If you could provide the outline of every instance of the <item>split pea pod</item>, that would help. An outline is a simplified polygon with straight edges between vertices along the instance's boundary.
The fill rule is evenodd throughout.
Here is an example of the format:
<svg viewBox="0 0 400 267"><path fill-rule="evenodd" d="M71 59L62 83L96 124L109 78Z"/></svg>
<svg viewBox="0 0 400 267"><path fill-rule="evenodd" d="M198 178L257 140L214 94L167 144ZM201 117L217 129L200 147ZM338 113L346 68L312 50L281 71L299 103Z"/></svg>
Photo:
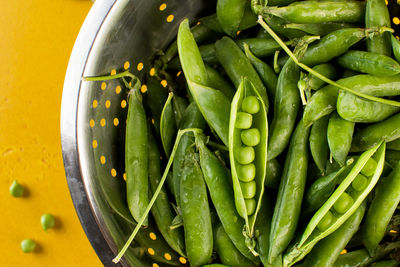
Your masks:
<svg viewBox="0 0 400 267"><path fill-rule="evenodd" d="M310 146L309 144L311 154L313 159L316 164L322 175L325 175L326 163L328 156L329 149L327 139L327 131L329 119L327 115L315 121L311 128L309 140Z"/></svg>
<svg viewBox="0 0 400 267"><path fill-rule="evenodd" d="M363 73L379 76L388 76L395 75L400 73L400 64L395 60L388 56L374 53L370 52L355 50L351 50L337 58L337 62L344 68Z"/></svg>
<svg viewBox="0 0 400 267"><path fill-rule="evenodd" d="M254 238L254 226L261 203L262 196L264 192L264 185L266 173L267 159L267 146L268 134L267 111L263 99L248 78L243 78L235 95L232 102L230 115L229 136L229 153L236 210L245 221L245 230L246 237L250 240ZM251 250L255 247L253 245L249 245Z"/></svg>
<svg viewBox="0 0 400 267"><path fill-rule="evenodd" d="M126 126L125 149L125 165L127 178L126 185L128 206L133 218L138 222L144 213L149 203L148 192L148 136L146 116L142 101L142 97L140 91L140 82L136 82L133 89L130 90L128 102L129 104ZM146 218L143 225L148 225L148 218Z"/></svg>
<svg viewBox="0 0 400 267"><path fill-rule="evenodd" d="M340 227L334 232L319 242L318 246L314 247L310 253L306 258L304 265L308 267L333 266L335 262L339 256L341 252L346 246L351 239L358 230L361 222L364 216L366 208L366 200L360 206L348 220Z"/></svg>
<svg viewBox="0 0 400 267"><path fill-rule="evenodd" d="M352 138L353 136L355 123L343 119L336 112L330 115L327 131L327 140L329 148L334 159L338 162L340 166L344 165L347 155L351 147Z"/></svg>
<svg viewBox="0 0 400 267"><path fill-rule="evenodd" d="M162 188L151 210L152 213L157 226L164 238L171 248L178 252L182 256L184 256L184 239L183 232L181 228L171 230L169 227L172 223L175 216L175 212L170 204L166 190ZM157 146L156 142L153 137L149 131L148 144L148 164L149 162L148 168L150 192L154 193L161 179L161 166L160 153Z"/></svg>
<svg viewBox="0 0 400 267"><path fill-rule="evenodd" d="M335 231L350 217L366 198L376 184L382 172L385 159L385 143L380 143L362 154L358 159L349 173L335 190L329 198L314 215L309 222L299 240L292 245L286 252L284 256L284 266L291 266L306 256L316 244L318 242ZM373 154L376 161L374 166L367 164ZM361 171L369 173L368 177L359 175Z"/></svg>
<svg viewBox="0 0 400 267"><path fill-rule="evenodd" d="M234 193L231 182L230 173L217 157L217 156L208 149L203 138L198 137L196 140L196 144L199 150L200 159L200 163L204 178L212 201L224 231L231 241L236 249L243 255L254 262L258 261L250 252L246 245L243 233L243 226L245 223L236 210L235 206Z"/></svg>
<svg viewBox="0 0 400 267"><path fill-rule="evenodd" d="M385 0L368 0L366 6L365 25L367 28L378 27L391 27L391 23L390 16ZM374 36L368 39L367 40L367 47L368 51L374 53L389 56L391 55L390 32L386 32L381 35Z"/></svg>
<svg viewBox="0 0 400 267"><path fill-rule="evenodd" d="M272 220L270 234L270 242L268 254L268 263L272 264L277 257L285 250L294 236L301 210L301 204L305 187L308 163L308 143L309 127L305 127L303 121L300 121L297 126L291 138L291 141L285 163Z"/></svg>
<svg viewBox="0 0 400 267"><path fill-rule="evenodd" d="M191 266L202 266L208 263L211 258L213 247L213 238L211 218L206 187L200 166L198 154L195 152L195 148L192 146L187 151L184 162L183 171L180 183L180 194L181 198L180 205L182 212L182 216L184 227L186 253Z"/></svg>
<svg viewBox="0 0 400 267"><path fill-rule="evenodd" d="M246 0L218 0L216 7L216 12L218 20L222 28L226 34L231 36L235 36L236 32L238 31L241 20L242 20L245 9L246 4Z"/></svg>
<svg viewBox="0 0 400 267"><path fill-rule="evenodd" d="M374 254L376 249L383 238L386 232L387 227L400 201L400 160L394 167L394 168L388 177L381 179L378 184L375 192L375 196L370 205L363 227L363 243L371 255Z"/></svg>

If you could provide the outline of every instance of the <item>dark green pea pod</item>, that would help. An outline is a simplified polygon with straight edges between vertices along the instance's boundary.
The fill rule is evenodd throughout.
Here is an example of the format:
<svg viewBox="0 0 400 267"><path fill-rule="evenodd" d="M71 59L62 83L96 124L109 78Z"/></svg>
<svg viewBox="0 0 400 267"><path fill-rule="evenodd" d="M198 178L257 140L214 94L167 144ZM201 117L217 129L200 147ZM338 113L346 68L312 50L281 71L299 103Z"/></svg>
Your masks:
<svg viewBox="0 0 400 267"><path fill-rule="evenodd" d="M303 36L307 35L307 33L303 31L297 29L285 28L285 24L291 23L286 20L272 15L264 14L263 17L270 27L278 34L286 37L290 39L299 38L303 37Z"/></svg>
<svg viewBox="0 0 400 267"><path fill-rule="evenodd" d="M246 4L247 0L217 0L216 12L219 23L226 34L234 37L239 29L240 22L241 22L243 17Z"/></svg>
<svg viewBox="0 0 400 267"><path fill-rule="evenodd" d="M268 126L267 119L267 111L263 99L255 88L251 81L246 78L242 78L242 81L232 101L230 114L229 135L229 152L235 201L236 208L239 214L245 221L245 236L251 239L254 238L254 226L261 203L262 196L264 191L264 182L266 177L267 155ZM242 147L241 134L242 131L236 127L237 115L241 109L244 97L255 96L260 103L260 108L258 112L252 115L252 123L251 127L258 129L260 134L259 143L254 147L255 153L254 163L255 167L255 176L254 180L256 184L256 190L254 198L256 203L256 206L253 212L249 215L246 205L245 200L239 179L238 168L240 164L237 160L236 156L237 149Z"/></svg>
<svg viewBox="0 0 400 267"><path fill-rule="evenodd" d="M332 80L334 80L337 78L338 74L337 70L336 70L335 66L332 65L328 63L322 63L324 64L317 65L312 68L315 71ZM315 76L311 74L307 74L305 79L308 88L312 90L318 90L323 87L326 83Z"/></svg>
<svg viewBox="0 0 400 267"><path fill-rule="evenodd" d="M213 68L206 65L206 70L208 74L209 79L210 87L218 89L220 91L230 100L232 99L236 91L236 87L235 89L232 84L225 79L218 71Z"/></svg>
<svg viewBox="0 0 400 267"><path fill-rule="evenodd" d="M392 150L400 151L400 138L397 139L387 143L387 149Z"/></svg>
<svg viewBox="0 0 400 267"><path fill-rule="evenodd" d="M237 267L249 267L256 266L252 262L241 254L234 245L229 237L220 223L217 223L214 229L214 238L215 248L222 263L228 266Z"/></svg>
<svg viewBox="0 0 400 267"><path fill-rule="evenodd" d="M391 150L387 150L386 155L386 160L389 166L391 166L393 169L400 160L400 151Z"/></svg>
<svg viewBox="0 0 400 267"><path fill-rule="evenodd" d="M295 29L300 30L308 34L313 35L320 36L324 36L334 31L345 28L353 28L354 26L353 24L337 22L329 22L327 23L317 23L299 24L291 23L284 25L285 28L290 29Z"/></svg>
<svg viewBox="0 0 400 267"><path fill-rule="evenodd" d="M148 192L148 135L146 117L145 111L142 102L142 97L140 93L140 84L138 81L131 90L129 94L128 105L128 112L126 126L125 149L125 166L127 178L126 182L127 192L127 198L128 206L133 218L138 222L144 213L149 203ZM148 226L148 218L146 218L143 224L144 226Z"/></svg>
<svg viewBox="0 0 400 267"><path fill-rule="evenodd" d="M188 105L187 101L185 98L175 95L174 96L172 99L172 104L174 112L175 122L176 120L176 126L179 128L181 120L182 120L183 116L184 113Z"/></svg>
<svg viewBox="0 0 400 267"><path fill-rule="evenodd" d="M390 16L387 5L385 0L368 0L366 5L365 24L366 28L381 27L391 27L391 21ZM367 47L368 51L374 53L389 56L391 56L391 52L390 33L386 32L381 35L374 36L368 39L367 40Z"/></svg>
<svg viewBox="0 0 400 267"><path fill-rule="evenodd" d="M377 261L383 258L394 250L400 248L400 241L396 242L387 243L383 244L378 247L376 254L371 256L366 249L362 249L350 252L340 255L333 266L334 267L362 267L371 266L372 263Z"/></svg>
<svg viewBox="0 0 400 267"><path fill-rule="evenodd" d="M216 55L214 42L210 44L206 44L206 45L199 46L199 50L202 58L204 62L210 65L215 65L219 63L219 62Z"/></svg>
<svg viewBox="0 0 400 267"><path fill-rule="evenodd" d="M395 58L399 63L400 59L400 42L397 38L392 35L391 36L391 41L393 52Z"/></svg>
<svg viewBox="0 0 400 267"><path fill-rule="evenodd" d="M358 152L367 150L379 143L383 141L385 142L389 142L400 138L400 127L399 129L400 121L400 113L399 113L385 120L368 126L358 131L355 135L353 139L351 150L353 152Z"/></svg>
<svg viewBox="0 0 400 267"><path fill-rule="evenodd" d="M373 255L380 242L381 242L386 233L387 228L392 217L400 201L400 161L398 161L393 170L389 176L380 180L375 191L375 195L369 207L363 227L363 243L371 255Z"/></svg>
<svg viewBox="0 0 400 267"><path fill-rule="evenodd" d="M351 147L352 138L353 136L355 123L342 119L336 112L330 115L327 131L327 139L330 151L334 159L338 162L340 166L344 166L346 158Z"/></svg>
<svg viewBox="0 0 400 267"><path fill-rule="evenodd" d="M337 62L344 68L363 73L379 76L388 76L395 75L400 73L400 64L395 60L388 56L378 54L370 52L354 50L350 50L338 58L337 57Z"/></svg>
<svg viewBox="0 0 400 267"><path fill-rule="evenodd" d="M268 263L272 264L277 257L285 250L294 236L301 210L301 204L305 188L308 162L308 143L309 127L305 127L303 121L300 121L297 126L292 136L285 162L284 168L272 219L270 237L270 242L268 254Z"/></svg>
<svg viewBox="0 0 400 267"><path fill-rule="evenodd" d="M333 266L342 251L346 246L358 230L361 222L364 216L366 209L366 200L360 206L348 220L340 227L334 232L319 242L318 245L313 248L310 253L306 258L304 266L311 267L329 266Z"/></svg>
<svg viewBox="0 0 400 267"><path fill-rule="evenodd" d="M171 92L168 97L166 102L165 102L163 110L161 114L160 129L160 134L163 147L168 158L172 150L175 140L177 131L177 127L175 119L174 109L172 103L173 93Z"/></svg>
<svg viewBox="0 0 400 267"><path fill-rule="evenodd" d="M399 264L399 262L395 260L386 260L382 261L376 262L371 265L374 267L397 267Z"/></svg>
<svg viewBox="0 0 400 267"><path fill-rule="evenodd" d="M327 130L328 126L329 118L328 116L324 116L315 122L312 126L309 139L310 147L311 154L321 174L325 175L326 162L328 158L329 150L327 139Z"/></svg>
<svg viewBox="0 0 400 267"><path fill-rule="evenodd" d="M232 81L236 88L239 86L242 80L242 77L246 77L254 86L258 91L264 102L268 110L268 97L266 91L266 89L256 71L253 67L250 61L243 52L240 48L233 40L228 37L224 37L215 43L217 57L229 77ZM213 106L216 107L215 103Z"/></svg>
<svg viewBox="0 0 400 267"><path fill-rule="evenodd" d="M284 256L284 266L291 266L306 256L316 244L318 242L338 229L357 209L375 186L382 172L385 159L385 143L381 143L360 155L349 174L343 180L328 199L314 215L309 222L303 233L300 237L286 252ZM369 160L373 155L377 162L373 175L367 178L367 181L362 190L358 191L353 189L353 182ZM335 204L340 202L338 198L342 199L342 196L346 196L347 203L350 203L342 213L335 212L337 208ZM321 221L325 221L323 228L322 230ZM330 222L326 223L326 218L330 218ZM344 193L347 189L348 193Z"/></svg>
<svg viewBox="0 0 400 267"><path fill-rule="evenodd" d="M204 267L229 267L229 266L221 264L208 264L206 265L202 266Z"/></svg>
<svg viewBox="0 0 400 267"><path fill-rule="evenodd" d="M188 258L191 266L202 266L208 263L211 258L213 247L213 239L211 218L206 187L199 162L199 157L193 146L187 150L184 162L182 175L180 183L180 194L181 198L180 205L182 213L184 228L186 252Z"/></svg>
<svg viewBox="0 0 400 267"><path fill-rule="evenodd" d="M277 82L278 79L272 67L271 67L267 64L258 58L251 52L248 44L244 43L244 47L245 53L248 59L249 59L253 66L256 70L264 84L267 89L268 94L271 99L274 99L275 97Z"/></svg>
<svg viewBox="0 0 400 267"><path fill-rule="evenodd" d="M147 95L146 102L150 109L152 118L154 119L154 125L157 135L161 134L160 133L160 121L162 110L166 101L168 97L168 90L162 86L158 80L152 77L147 77L147 83L146 81L147 89Z"/></svg>
<svg viewBox="0 0 400 267"><path fill-rule="evenodd" d="M151 210L152 214L159 230L170 247L180 254L181 256L185 256L184 251L185 248L183 230L179 228L171 230L169 227L172 223L175 216L175 213L171 205L165 188L162 188ZM156 142L153 137L149 131L148 144L148 153L149 157L148 164L149 162L148 168L150 192L154 193L161 179L161 166L160 153L157 146Z"/></svg>
<svg viewBox="0 0 400 267"><path fill-rule="evenodd" d="M353 23L359 23L364 21L365 11L365 3L356 1L321 2L313 1L303 1L292 5L281 7L266 7L262 8L262 14L270 14L276 16L294 23L302 24L315 23L340 22Z"/></svg>
<svg viewBox="0 0 400 267"><path fill-rule="evenodd" d="M245 39L240 39L236 41L237 45L244 51L245 51L245 44L249 45L250 50L256 57L263 58L273 55L277 50L281 50L280 46L276 41L272 39L260 38L243 38ZM292 44L292 40L285 43L288 44Z"/></svg>
<svg viewBox="0 0 400 267"><path fill-rule="evenodd" d="M381 121L400 111L400 107L393 106L377 102L366 100L347 92L341 91L340 90L337 102L337 111L341 117L349 121L363 123L372 123Z"/></svg>
<svg viewBox="0 0 400 267"><path fill-rule="evenodd" d="M285 6L290 4L296 1L294 0L268 0L267 2L268 6Z"/></svg>
<svg viewBox="0 0 400 267"><path fill-rule="evenodd" d="M257 32L256 38L272 39L271 35L266 31L262 28Z"/></svg>
<svg viewBox="0 0 400 267"><path fill-rule="evenodd" d="M276 159L272 159L267 161L267 169L265 182L265 186L269 188L276 189L278 189L280 181L282 170L281 166L277 160Z"/></svg>
<svg viewBox="0 0 400 267"><path fill-rule="evenodd" d="M243 229L244 221L237 212L235 206L234 192L232 188L230 173L216 155L209 150L205 144L204 138L196 138L196 144L199 150L201 168L214 206L224 230L229 237L235 248L243 255L254 262L257 262L257 258L253 256L247 247L245 242L245 238L243 234Z"/></svg>

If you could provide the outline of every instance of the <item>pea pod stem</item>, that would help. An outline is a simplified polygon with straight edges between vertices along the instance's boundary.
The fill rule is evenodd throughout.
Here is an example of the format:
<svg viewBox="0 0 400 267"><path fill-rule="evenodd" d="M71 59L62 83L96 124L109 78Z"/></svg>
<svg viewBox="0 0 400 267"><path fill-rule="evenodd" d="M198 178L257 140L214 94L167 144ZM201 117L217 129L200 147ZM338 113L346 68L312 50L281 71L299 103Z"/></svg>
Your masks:
<svg viewBox="0 0 400 267"><path fill-rule="evenodd" d="M268 25L263 19L263 18L260 14L258 17L258 23L279 43L282 48L298 66L312 74L323 81L336 87L353 94L360 97L373 101L378 102L389 105L400 107L400 102L385 99L369 95L359 92L355 91L351 89L341 85L331 80L304 64L300 62L295 55L280 38ZM383 27L383 29L379 29L379 31L383 31L388 30L387 27Z"/></svg>
<svg viewBox="0 0 400 267"><path fill-rule="evenodd" d="M195 134L195 136L202 132L202 130L197 128L188 128L183 130L179 130L177 136L174 146L169 159L162 177L157 188L154 193L147 207L146 208L144 213L138 222L130 237L128 239L125 244L116 257L112 261L117 264L121 259L127 250L137 234L146 218L150 211L159 194L164 183L167 177L168 173L173 161L175 153L177 149L182 136L186 133L191 132Z"/></svg>

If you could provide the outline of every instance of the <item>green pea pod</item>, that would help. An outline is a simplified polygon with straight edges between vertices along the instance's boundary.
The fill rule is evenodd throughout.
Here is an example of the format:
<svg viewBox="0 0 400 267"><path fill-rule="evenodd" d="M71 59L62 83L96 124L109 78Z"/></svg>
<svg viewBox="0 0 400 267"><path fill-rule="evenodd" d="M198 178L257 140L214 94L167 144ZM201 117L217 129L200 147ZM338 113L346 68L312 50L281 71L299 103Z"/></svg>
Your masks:
<svg viewBox="0 0 400 267"><path fill-rule="evenodd" d="M267 158L267 146L268 134L267 113L265 104L262 98L249 79L243 78L241 83L232 101L230 116L229 133L229 152L232 176L233 185L236 209L241 217L245 219L245 229L247 237L251 239L254 237L254 226L261 203L262 196L264 191L264 182L266 174ZM236 153L238 149L242 147L242 133L246 130L237 129L238 112L242 109L243 100L250 96L256 97L259 103L260 109L254 114L252 114L252 129L258 129L259 133L259 143L254 146L255 155L253 163L255 167L255 177L253 177L256 186L256 190L254 198L255 202L255 207L253 211L249 210L245 200L244 192L240 180L243 180L242 174L239 171L240 166Z"/></svg>
<svg viewBox="0 0 400 267"><path fill-rule="evenodd" d="M188 105L187 101L185 98L175 95L174 96L172 99L172 104L174 112L175 122L176 120L176 125L178 128L183 117L183 115Z"/></svg>
<svg viewBox="0 0 400 267"><path fill-rule="evenodd" d="M351 28L355 26L353 24L337 22L328 22L326 23L317 23L299 24L291 23L284 25L285 28L290 29L295 29L300 30L308 34L313 35L320 36L324 36L334 31L345 28Z"/></svg>
<svg viewBox="0 0 400 267"><path fill-rule="evenodd" d="M170 154L172 150L176 136L177 130L174 111L172 103L173 93L171 92L168 97L161 114L160 128L160 132L162 144L167 157L169 157Z"/></svg>
<svg viewBox="0 0 400 267"><path fill-rule="evenodd" d="M267 169L265 182L265 186L274 189L278 189L280 181L282 171L281 166L277 160L276 159L272 159L267 161Z"/></svg>
<svg viewBox="0 0 400 267"><path fill-rule="evenodd" d="M287 28L284 26L291 22L276 16L265 14L264 13L263 17L270 27L278 34L290 39L299 38L303 37L303 36L307 35L307 33L303 31L298 29Z"/></svg>
<svg viewBox="0 0 400 267"><path fill-rule="evenodd" d="M365 19L365 25L367 28L380 27L391 27L391 21L389 12L385 0L367 0ZM371 38L367 39L367 47L368 51L374 53L389 56L391 56L391 52L390 33L386 32L381 35L374 36Z"/></svg>
<svg viewBox="0 0 400 267"><path fill-rule="evenodd" d="M386 243L379 246L375 255L371 256L366 249L362 249L354 251L340 255L333 266L334 267L344 267L342 266L351 267L363 267L370 266L374 262L379 260L383 258L394 250L400 248L400 242L395 242L391 243Z"/></svg>
<svg viewBox="0 0 400 267"><path fill-rule="evenodd" d="M400 151L400 138L397 139L387 143L387 149L393 150Z"/></svg>
<svg viewBox="0 0 400 267"><path fill-rule="evenodd" d="M204 267L229 267L229 266L221 264L209 264L207 265L202 266Z"/></svg>
<svg viewBox="0 0 400 267"><path fill-rule="evenodd" d="M230 82L226 81L224 77L216 70L213 68L206 65L206 69L208 74L209 79L210 87L215 88L222 92L227 98L231 100L235 94L236 90Z"/></svg>
<svg viewBox="0 0 400 267"><path fill-rule="evenodd" d="M268 254L268 263L272 264L277 257L284 251L294 236L301 210L301 204L305 188L308 162L308 143L309 127L305 127L303 121L300 121L297 126L292 137L285 163L273 216L271 225L270 240L270 244Z"/></svg>
<svg viewBox="0 0 400 267"><path fill-rule="evenodd" d="M314 70L326 77L333 80L337 78L338 74L336 68L332 65L328 63L322 63L324 64L317 65L313 67L313 71ZM308 74L305 79L308 88L312 90L318 90L323 87L326 83L315 76L311 74Z"/></svg>
<svg viewBox="0 0 400 267"><path fill-rule="evenodd" d="M215 43L217 57L229 77L232 81L236 88L240 85L242 77L246 77L254 86L258 91L264 102L268 110L268 97L266 91L266 89L256 71L253 67L250 61L236 43L231 39L227 37L224 37Z"/></svg>
<svg viewBox="0 0 400 267"><path fill-rule="evenodd" d="M210 44L206 44L206 45L199 46L199 50L202 58L204 62L210 65L216 65L219 63L217 58L216 55L214 42Z"/></svg>
<svg viewBox="0 0 400 267"><path fill-rule="evenodd" d="M245 51L245 45L246 43L249 47L250 51L257 57L264 58L273 55L277 50L281 50L281 48L278 43L274 40L273 39L259 38L243 38L245 39L240 39L236 41L237 45L244 51ZM293 42L288 40L287 44L291 44Z"/></svg>
<svg viewBox="0 0 400 267"><path fill-rule="evenodd" d="M376 249L383 238L385 236L387 227L400 201L400 161L398 161L390 175L385 178L380 180L375 191L375 196L370 205L363 227L363 243L371 255L374 254Z"/></svg>
<svg viewBox="0 0 400 267"><path fill-rule="evenodd" d="M338 58L337 57L337 62L344 68L363 73L367 73L372 75L381 76L389 76L394 75L400 73L400 64L395 60L388 56L377 54L370 52L361 51L355 50L350 50Z"/></svg>
<svg viewBox="0 0 400 267"><path fill-rule="evenodd" d="M329 118L328 116L324 116L315 122L312 126L309 139L310 147L311 154L321 174L324 175L325 173L326 162L328 158L328 154L329 150L327 139L327 130L328 126Z"/></svg>
<svg viewBox="0 0 400 267"><path fill-rule="evenodd" d="M247 258L257 263L257 260L250 252L245 243L245 238L242 232L243 230L244 221L236 211L234 199L234 194L231 183L231 178L229 172L213 152L211 152L206 146L203 138L196 138L196 143L199 150L201 168L214 206L225 232L229 237L236 249Z"/></svg>
<svg viewBox="0 0 400 267"><path fill-rule="evenodd" d="M194 147L190 147L187 151L184 163L182 177L180 184L180 194L181 198L180 205L182 213L184 228L186 252L191 266L202 266L208 263L211 258L213 247L213 241L212 226L206 187L202 173L200 168L198 154L194 151Z"/></svg>
<svg viewBox="0 0 400 267"><path fill-rule="evenodd" d="M234 245L229 237L220 223L218 223L214 228L214 234L215 248L222 263L228 266L237 267L248 267L255 266L254 264L240 253Z"/></svg>
<svg viewBox="0 0 400 267"><path fill-rule="evenodd" d="M327 131L327 139L330 151L334 159L342 166L344 165L348 153L350 149L355 126L354 122L347 121L341 118L336 112L330 115Z"/></svg>
<svg viewBox="0 0 400 267"><path fill-rule="evenodd" d="M304 265L308 267L333 266L335 262L340 255L341 251L343 250L354 235L358 230L361 222L364 216L366 208L366 200L360 206L348 220L340 227L334 232L319 242L318 246L314 247L310 253L306 258Z"/></svg>
<svg viewBox="0 0 400 267"><path fill-rule="evenodd" d="M393 53L395 58L399 63L400 59L400 42L397 38L392 35L391 36L391 43L393 51Z"/></svg>
<svg viewBox="0 0 400 267"><path fill-rule="evenodd" d="M217 0L216 12L219 23L226 34L231 36L235 36L243 17L246 4L246 0Z"/></svg>
<svg viewBox="0 0 400 267"><path fill-rule="evenodd" d="M170 247L180 254L180 255L185 256L184 251L184 239L183 232L181 228L179 228L172 230L168 227L172 224L172 222L175 216L175 212L170 204L166 190L163 188L160 192L151 210L155 221L159 230ZM161 166L160 153L157 146L156 142L153 137L149 131L148 144L148 153L149 157L148 164L149 162L148 168L150 191L154 193L161 179Z"/></svg>
<svg viewBox="0 0 400 267"><path fill-rule="evenodd" d="M140 93L140 85L138 81L129 94L128 107L128 112L126 125L125 150L125 165L127 178L126 182L127 192L127 200L129 209L136 222L138 222L144 213L149 202L148 193L148 135L145 110L142 104L142 97ZM143 225L148 225L148 219L146 218Z"/></svg>
<svg viewBox="0 0 400 267"><path fill-rule="evenodd" d="M400 111L400 107L393 106L377 102L366 100L347 92L340 91L337 101L337 111L341 117L349 121L355 122L366 123L372 123L381 121Z"/></svg>
<svg viewBox="0 0 400 267"><path fill-rule="evenodd" d="M381 143L362 154L357 160L349 174L340 184L329 198L323 205L314 215L309 222L299 240L292 245L286 252L284 256L284 266L291 266L303 258L309 253L316 243L338 229L357 209L375 186L382 172L385 159L385 143ZM364 167L368 161L373 155L377 162L373 175L367 178L362 190L353 190L353 182L357 176ZM346 204L345 208L338 206L338 204Z"/></svg>
<svg viewBox="0 0 400 267"><path fill-rule="evenodd" d="M288 5L296 0L268 0L267 3L270 6L284 6Z"/></svg>
<svg viewBox="0 0 400 267"><path fill-rule="evenodd" d="M371 266L378 267L397 267L399 264L399 262L395 260L386 260L382 261L376 262Z"/></svg>
<svg viewBox="0 0 400 267"><path fill-rule="evenodd" d="M180 182L182 178L182 174L183 170L185 156L189 147L194 144L194 137L187 133L182 136L174 157L172 168L172 186L177 205L180 206ZM186 109L181 122L180 129L194 128L205 129L206 123L201 113L196 104L197 103L192 102Z"/></svg>
<svg viewBox="0 0 400 267"><path fill-rule="evenodd" d="M351 150L353 152L365 151L365 150L369 149L379 143L383 141L385 142L389 142L394 140L400 138L400 127L399 129L400 121L400 113L399 113L385 120L368 126L358 131L355 135L353 139Z"/></svg>
<svg viewBox="0 0 400 267"><path fill-rule="evenodd" d="M248 44L244 43L244 47L245 53L248 59L249 59L253 66L256 70L264 84L267 89L268 94L271 99L274 99L275 97L277 82L278 79L272 67L271 67L258 58L251 52Z"/></svg>
<svg viewBox="0 0 400 267"><path fill-rule="evenodd" d="M154 125L157 135L161 134L160 133L160 121L162 110L166 101L168 97L168 90L161 85L159 81L152 77L147 77L147 95L146 102L150 109L152 118L154 119Z"/></svg>

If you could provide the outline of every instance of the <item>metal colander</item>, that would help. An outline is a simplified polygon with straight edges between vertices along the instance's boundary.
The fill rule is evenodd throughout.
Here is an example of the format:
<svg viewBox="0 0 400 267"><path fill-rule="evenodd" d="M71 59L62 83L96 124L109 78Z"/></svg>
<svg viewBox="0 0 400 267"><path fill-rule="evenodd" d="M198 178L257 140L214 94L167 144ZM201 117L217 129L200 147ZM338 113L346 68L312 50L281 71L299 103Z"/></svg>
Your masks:
<svg viewBox="0 0 400 267"><path fill-rule="evenodd" d="M175 38L180 21L186 17L192 20L208 11L215 10L215 0L97 0L84 23L73 49L65 79L61 115L61 133L63 156L68 183L73 201L82 225L91 243L104 265L113 265L112 260L133 229L123 218L128 211L119 207L125 200L119 192L125 192L124 171L124 139L127 108L127 91L122 83L117 80L102 82L84 82L81 77L105 75L129 69L143 81L141 91L145 94L146 88L144 77L146 73L152 76L152 60L159 51L165 49L171 41ZM151 247L141 247L134 242L121 264L136 266L157 266L170 263L185 263L185 259L158 250ZM389 5L390 14L400 14L400 7L392 0ZM158 233L150 231L145 232L150 241L158 238ZM393 17L393 27L397 28L400 23L398 17ZM154 257L161 259L158 263L154 263Z"/></svg>

